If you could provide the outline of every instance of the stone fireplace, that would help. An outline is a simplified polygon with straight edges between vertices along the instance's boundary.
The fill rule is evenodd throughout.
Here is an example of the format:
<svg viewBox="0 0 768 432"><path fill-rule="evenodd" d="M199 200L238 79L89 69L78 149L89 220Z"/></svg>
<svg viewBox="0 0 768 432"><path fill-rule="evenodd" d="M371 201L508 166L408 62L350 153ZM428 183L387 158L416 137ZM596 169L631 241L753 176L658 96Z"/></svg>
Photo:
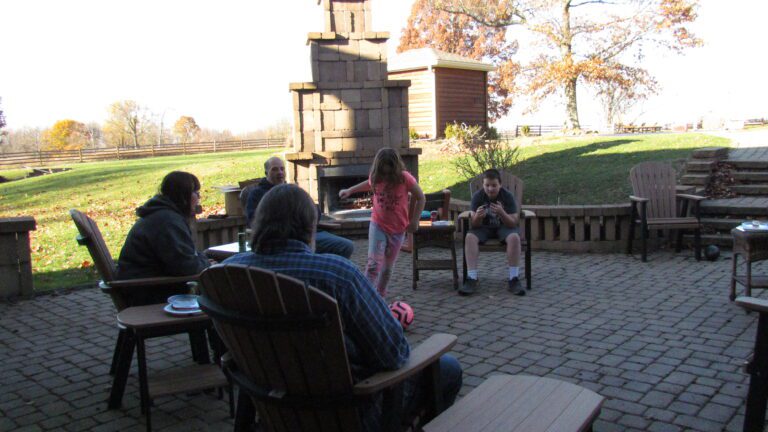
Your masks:
<svg viewBox="0 0 768 432"><path fill-rule="evenodd" d="M308 42L311 50L312 82L290 84L294 107L293 152L286 153L288 182L297 184L308 192L320 205L324 212L347 208L358 208L365 205L366 196L353 202L340 202L337 191L365 180L376 152L384 146L397 149L408 170L418 179L418 156L422 149L409 149L408 104L409 80L387 80L387 47L388 33L372 31L370 0L319 0L323 5L325 15L325 32L308 33Z"/></svg>

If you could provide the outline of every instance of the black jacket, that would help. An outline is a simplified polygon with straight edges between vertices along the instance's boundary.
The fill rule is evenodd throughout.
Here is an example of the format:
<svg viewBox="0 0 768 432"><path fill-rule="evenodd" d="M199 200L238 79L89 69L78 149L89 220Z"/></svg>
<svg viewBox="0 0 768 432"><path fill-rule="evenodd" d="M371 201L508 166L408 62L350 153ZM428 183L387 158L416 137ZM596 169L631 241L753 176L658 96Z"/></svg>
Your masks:
<svg viewBox="0 0 768 432"><path fill-rule="evenodd" d="M172 201L161 195L156 195L136 210L138 220L129 232L118 261L118 279L127 279L166 276L181 276L196 275L210 265L202 253L196 251L190 228L185 218Z"/></svg>

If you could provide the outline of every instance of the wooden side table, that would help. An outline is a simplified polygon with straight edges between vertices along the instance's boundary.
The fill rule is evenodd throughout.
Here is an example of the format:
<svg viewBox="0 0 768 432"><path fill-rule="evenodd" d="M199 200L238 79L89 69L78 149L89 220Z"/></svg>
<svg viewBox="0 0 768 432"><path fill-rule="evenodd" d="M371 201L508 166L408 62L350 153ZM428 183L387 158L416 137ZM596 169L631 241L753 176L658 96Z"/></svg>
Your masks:
<svg viewBox="0 0 768 432"><path fill-rule="evenodd" d="M497 375L490 378L423 427L424 432L439 432L459 431L463 432L484 431L536 432L553 431L588 431L600 412L604 398L591 390L563 381L541 377L514 375Z"/></svg>
<svg viewBox="0 0 768 432"><path fill-rule="evenodd" d="M212 320L204 313L186 316L171 316L163 310L166 304L153 304L153 305L130 307L123 310L117 315L118 324L124 326L127 331L127 344L131 344L130 349L122 349L115 376L115 382L121 381L123 386L128 375L134 344L137 352L141 407L141 411L146 417L147 432L151 431L150 405L153 398L165 395L215 388L229 387L228 380L218 364L199 364L173 369L156 375L150 384L147 373L145 346L144 339L161 336L178 334L189 331L200 330L212 331ZM219 341L212 343L215 358L219 359L221 355ZM230 413L233 413L232 391L230 387Z"/></svg>
<svg viewBox="0 0 768 432"><path fill-rule="evenodd" d="M455 236L454 238L455 228L454 222L450 222L446 224L436 225L429 221L420 222L418 230L412 235L413 241L412 247L413 289L417 289L417 283L419 279L419 272L423 270L453 270L453 281L454 289L458 289L458 275L456 257ZM433 247L449 249L451 253L451 259L419 259L419 249L426 247Z"/></svg>
<svg viewBox="0 0 768 432"><path fill-rule="evenodd" d="M751 269L751 263L768 259L768 230L746 230L741 227L738 227L731 230L733 242L732 274L729 299L732 301L736 298L736 282L745 286L745 296L751 296L751 292L752 288L768 288L768 275L753 275ZM744 274L737 274L737 263L739 254L743 257L746 266Z"/></svg>

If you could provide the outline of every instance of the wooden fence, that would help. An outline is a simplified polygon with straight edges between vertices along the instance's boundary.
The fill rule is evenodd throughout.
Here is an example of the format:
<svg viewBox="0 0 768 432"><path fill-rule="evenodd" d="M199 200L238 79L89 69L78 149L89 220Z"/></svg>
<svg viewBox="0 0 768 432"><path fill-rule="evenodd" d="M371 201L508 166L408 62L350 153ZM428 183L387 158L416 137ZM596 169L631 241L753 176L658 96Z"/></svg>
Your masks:
<svg viewBox="0 0 768 432"><path fill-rule="evenodd" d="M563 125L516 125L515 130L507 130L500 132L500 137L504 139L511 139L523 136L541 136L545 134L551 134L559 132L563 129ZM582 125L581 130L592 130L591 126L587 125Z"/></svg>
<svg viewBox="0 0 768 432"><path fill-rule="evenodd" d="M0 167L27 166L41 166L94 161L131 159L163 156L239 151L277 147L284 147L286 140L283 136L275 138L232 141L150 145L137 148L124 148L118 147L91 149L52 151L26 152L8 153L0 154Z"/></svg>

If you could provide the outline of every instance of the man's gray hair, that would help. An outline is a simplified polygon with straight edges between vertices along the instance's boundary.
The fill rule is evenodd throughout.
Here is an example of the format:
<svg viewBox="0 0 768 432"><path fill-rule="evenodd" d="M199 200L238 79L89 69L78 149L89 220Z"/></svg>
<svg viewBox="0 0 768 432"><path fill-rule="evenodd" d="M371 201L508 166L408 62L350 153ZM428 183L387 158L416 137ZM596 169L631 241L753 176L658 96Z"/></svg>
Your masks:
<svg viewBox="0 0 768 432"><path fill-rule="evenodd" d="M275 186L267 192L261 200L255 212L252 224L253 235L251 241L252 248L254 252L264 253L274 249L285 246L288 240L298 240L310 246L316 227L317 212L315 204L307 192L293 184L282 184Z"/></svg>

